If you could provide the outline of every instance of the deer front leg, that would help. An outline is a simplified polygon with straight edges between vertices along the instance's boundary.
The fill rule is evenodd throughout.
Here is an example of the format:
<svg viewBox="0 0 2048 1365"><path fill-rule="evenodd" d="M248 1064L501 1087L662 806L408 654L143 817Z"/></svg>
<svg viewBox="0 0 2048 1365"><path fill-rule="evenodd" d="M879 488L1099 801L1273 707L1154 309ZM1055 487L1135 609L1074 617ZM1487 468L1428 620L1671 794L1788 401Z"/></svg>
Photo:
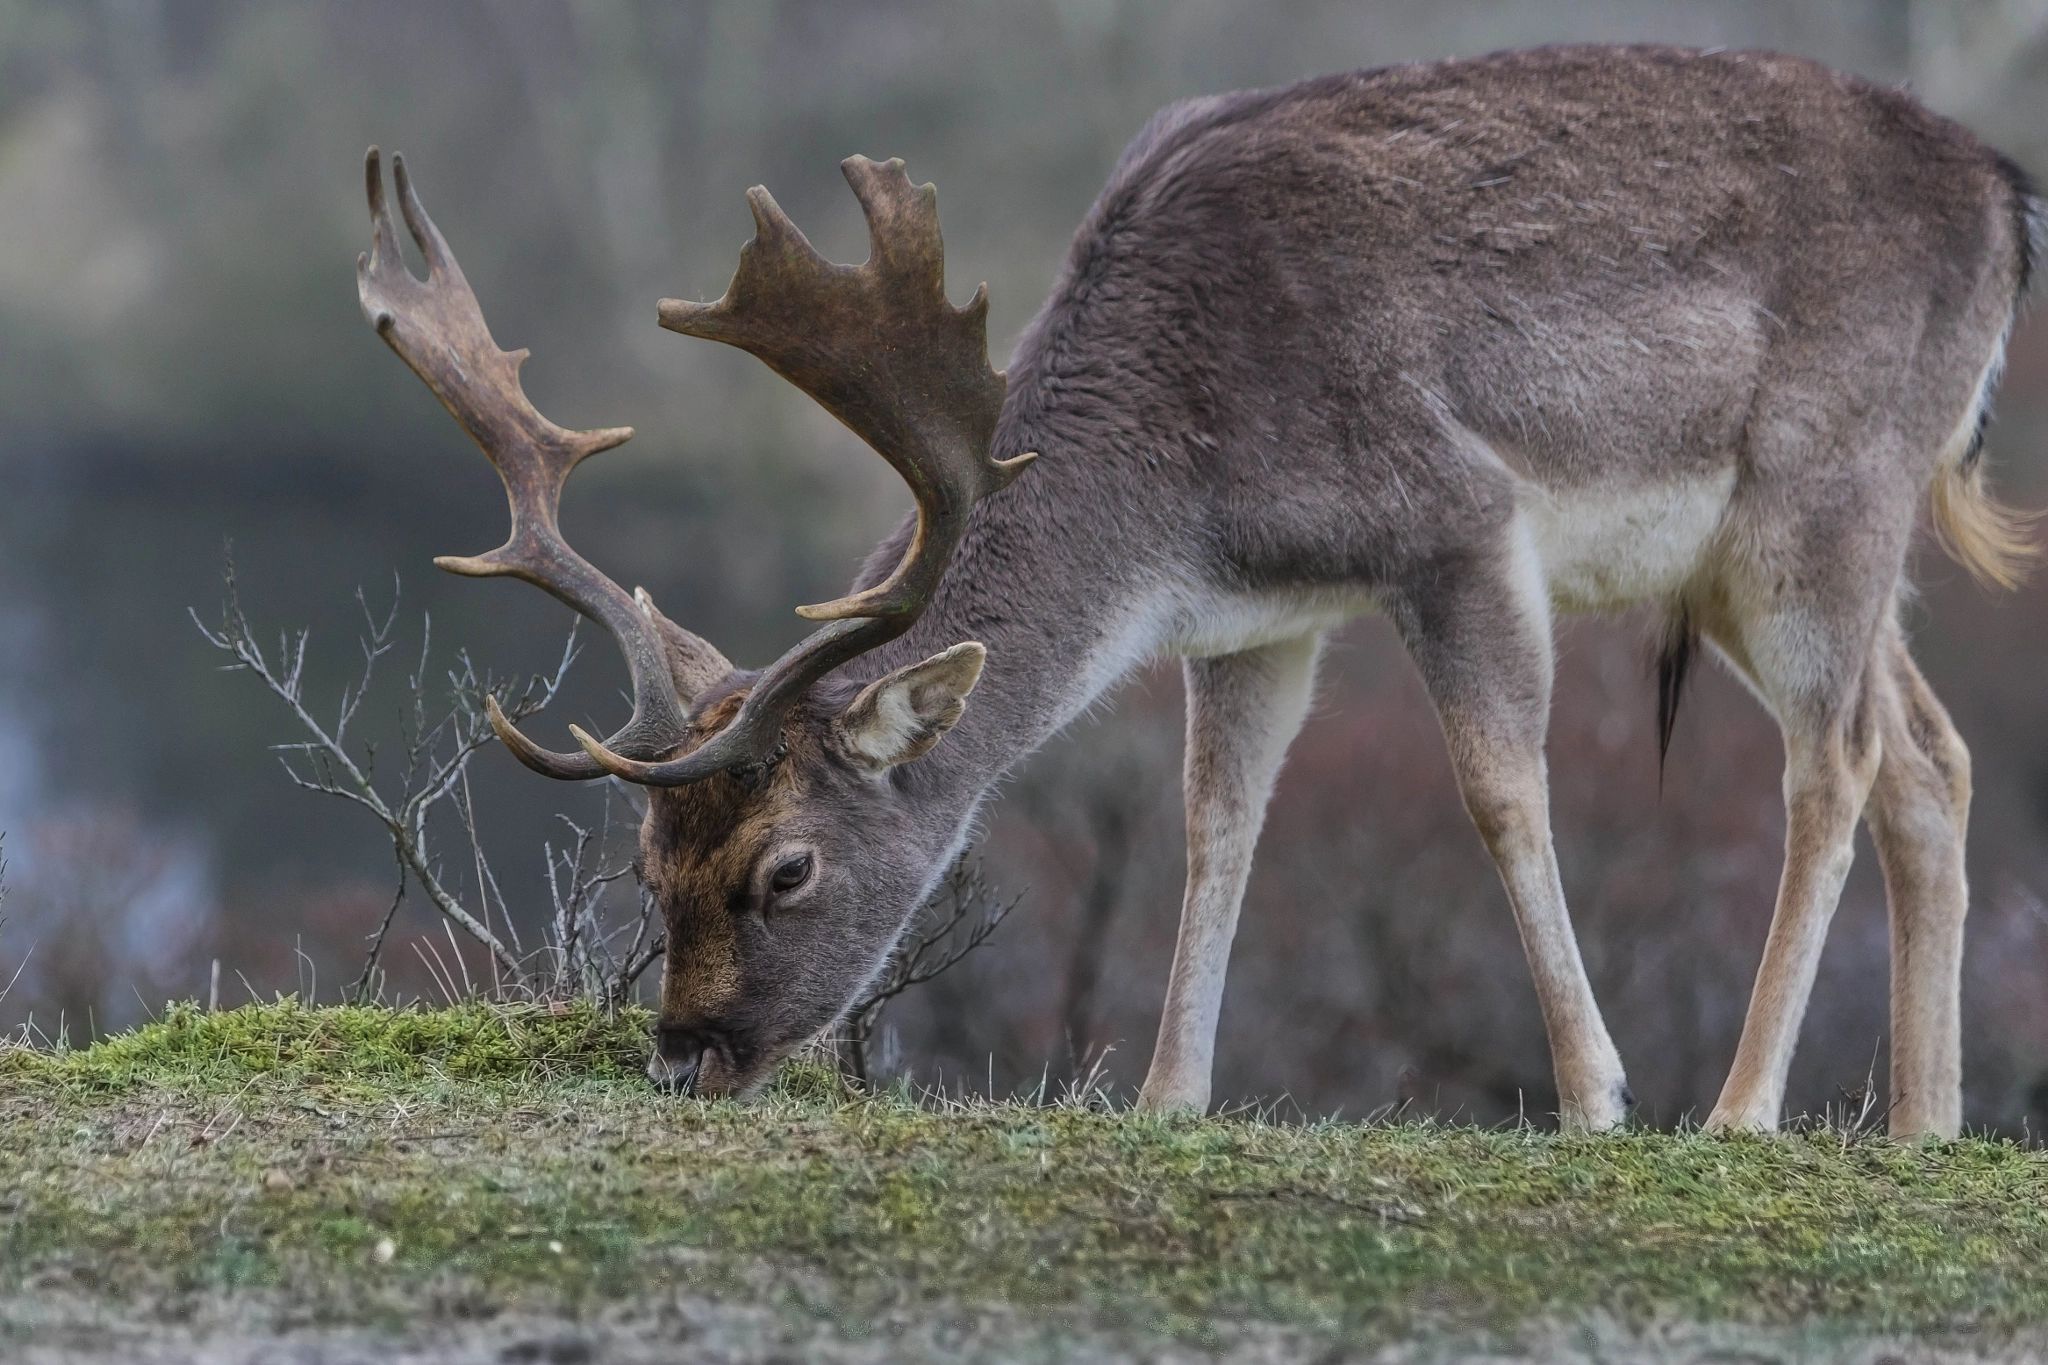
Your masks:
<svg viewBox="0 0 2048 1365"><path fill-rule="evenodd" d="M1551 836L1544 751L1553 667L1548 602L1532 549L1518 533L1511 532L1498 560L1449 569L1395 601L1392 612L1436 706L1464 802L1502 877L1529 963L1550 1043L1558 1091L1560 1124L1568 1131L1597 1131L1621 1122L1634 1098L1592 992L1569 919Z"/></svg>
<svg viewBox="0 0 2048 1365"><path fill-rule="evenodd" d="M1321 636L1310 635L1227 656L1185 660L1186 728L1184 767L1188 868L1184 902L1155 1054L1139 1098L1140 1108L1205 1110L1209 1102L1214 1044L1230 948L1265 811L1284 754L1307 713Z"/></svg>

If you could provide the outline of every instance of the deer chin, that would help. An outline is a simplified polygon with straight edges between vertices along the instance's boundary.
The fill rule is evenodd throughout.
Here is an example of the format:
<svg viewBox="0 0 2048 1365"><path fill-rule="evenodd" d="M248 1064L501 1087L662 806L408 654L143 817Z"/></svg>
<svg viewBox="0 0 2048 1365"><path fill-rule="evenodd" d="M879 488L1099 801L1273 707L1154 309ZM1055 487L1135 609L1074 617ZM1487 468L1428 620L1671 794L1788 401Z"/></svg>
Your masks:
<svg viewBox="0 0 2048 1365"><path fill-rule="evenodd" d="M795 1050L793 1046L786 1049L763 1050L744 1063L739 1063L715 1053L707 1054L700 1064L694 1092L704 1098L747 1099L758 1093L786 1056Z"/></svg>
<svg viewBox="0 0 2048 1365"><path fill-rule="evenodd" d="M673 1060L663 1056L657 1048L647 1063L645 1071L649 1080L658 1090L669 1093L694 1093L697 1067L691 1062Z"/></svg>
<svg viewBox="0 0 2048 1365"><path fill-rule="evenodd" d="M708 1048L696 1057L670 1057L658 1045L647 1064L646 1073L652 1084L661 1091L707 1099L725 1098L746 1099L757 1093L785 1059L796 1051L800 1042L780 1046L748 1049L736 1057L729 1048Z"/></svg>

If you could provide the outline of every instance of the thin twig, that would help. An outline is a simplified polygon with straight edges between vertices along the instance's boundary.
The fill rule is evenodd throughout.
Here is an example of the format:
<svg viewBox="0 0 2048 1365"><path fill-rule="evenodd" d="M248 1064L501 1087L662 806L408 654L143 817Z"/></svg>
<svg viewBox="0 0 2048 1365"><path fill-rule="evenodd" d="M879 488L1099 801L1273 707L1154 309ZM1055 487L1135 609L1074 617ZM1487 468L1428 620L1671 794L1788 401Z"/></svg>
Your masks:
<svg viewBox="0 0 2048 1365"><path fill-rule="evenodd" d="M348 997L355 1004L367 1004L372 998L371 987L388 932L403 901L407 887L408 871L402 856L394 851L398 876L393 898L371 940L371 945L360 974L349 988Z"/></svg>
<svg viewBox="0 0 2048 1365"><path fill-rule="evenodd" d="M1020 902L1022 896L1000 901L986 884L979 861L969 853L956 860L937 891L910 923L927 922L920 928L908 929L868 992L847 1013L838 1041L842 1072L863 1087L872 1082L869 1051L880 1016L890 1001L954 968L971 953L985 944ZM979 912L963 936L957 930Z"/></svg>

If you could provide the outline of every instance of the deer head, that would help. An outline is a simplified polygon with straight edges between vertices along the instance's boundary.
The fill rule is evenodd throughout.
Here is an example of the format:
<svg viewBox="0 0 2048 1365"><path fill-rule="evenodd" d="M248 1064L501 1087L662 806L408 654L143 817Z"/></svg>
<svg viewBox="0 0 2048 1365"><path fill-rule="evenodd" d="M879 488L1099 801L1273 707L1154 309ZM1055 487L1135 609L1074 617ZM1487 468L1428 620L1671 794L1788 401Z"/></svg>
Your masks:
<svg viewBox="0 0 2048 1365"><path fill-rule="evenodd" d="M748 192L757 231L725 296L714 304L660 303L661 326L745 348L820 402L898 470L916 497L916 529L896 570L869 589L798 613L826 623L763 671L736 670L714 646L663 616L643 589L629 594L567 545L556 518L563 482L581 460L631 438L629 427L571 433L546 420L524 396L517 373L527 351L499 351L456 261L414 192L401 157L392 159L402 214L429 268L424 283L407 270L385 198L378 150L365 163L374 248L357 263L361 306L377 331L429 386L498 468L511 503L511 537L485 555L436 559L450 573L524 578L605 627L623 650L634 690L631 718L603 742L571 726L579 751L553 752L530 741L490 703L497 736L527 767L560 780L618 777L651 788L641 839L641 874L662 907L668 939L653 1077L706 1093L742 1093L839 1016L882 962L957 836L958 822L926 819L899 770L929 752L961 716L986 654L971 640L861 685L834 672L910 628L927 606L976 502L1007 485L1034 456L997 461L989 454L1006 384L986 357L986 286L961 310L946 302L934 188L911 186L901 162L850 158L841 166L870 224L871 259L857 268L826 263L761 187Z"/></svg>

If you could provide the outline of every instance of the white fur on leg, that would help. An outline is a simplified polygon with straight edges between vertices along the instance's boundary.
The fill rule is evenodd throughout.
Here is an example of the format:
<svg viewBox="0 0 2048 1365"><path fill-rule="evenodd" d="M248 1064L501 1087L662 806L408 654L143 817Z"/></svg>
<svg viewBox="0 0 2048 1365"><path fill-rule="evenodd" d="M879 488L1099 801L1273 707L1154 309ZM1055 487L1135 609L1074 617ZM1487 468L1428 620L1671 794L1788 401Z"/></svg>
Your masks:
<svg viewBox="0 0 2048 1365"><path fill-rule="evenodd" d="M1209 1102L1215 1037L1231 944L1265 809L1284 755L1307 712L1321 637L1313 634L1218 658L1190 660L1187 665L1187 745L1183 767L1188 826L1188 880L1168 990L1153 1060L1138 1102L1144 1108L1205 1110Z"/></svg>

